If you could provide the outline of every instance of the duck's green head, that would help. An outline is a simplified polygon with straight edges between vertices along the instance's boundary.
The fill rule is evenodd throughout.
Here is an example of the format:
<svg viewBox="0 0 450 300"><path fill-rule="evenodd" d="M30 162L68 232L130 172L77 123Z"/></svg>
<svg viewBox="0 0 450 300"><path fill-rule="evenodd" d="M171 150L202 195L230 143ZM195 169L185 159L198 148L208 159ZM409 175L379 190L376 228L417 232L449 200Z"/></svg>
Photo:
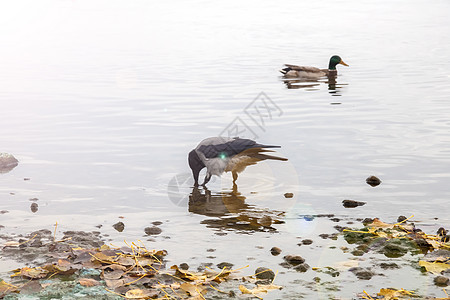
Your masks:
<svg viewBox="0 0 450 300"><path fill-rule="evenodd" d="M336 66L337 64L341 64L345 66L348 66L339 56L335 55L330 58L329 65L328 69L331 70L336 70Z"/></svg>

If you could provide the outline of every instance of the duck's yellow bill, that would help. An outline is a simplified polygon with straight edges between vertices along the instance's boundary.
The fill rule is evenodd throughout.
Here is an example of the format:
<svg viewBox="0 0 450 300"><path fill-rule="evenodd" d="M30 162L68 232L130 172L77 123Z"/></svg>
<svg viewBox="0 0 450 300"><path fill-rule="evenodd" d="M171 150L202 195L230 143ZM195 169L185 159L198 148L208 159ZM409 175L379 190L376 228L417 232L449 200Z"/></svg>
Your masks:
<svg viewBox="0 0 450 300"><path fill-rule="evenodd" d="M338 63L343 65L346 66L350 66L347 64L342 60Z"/></svg>

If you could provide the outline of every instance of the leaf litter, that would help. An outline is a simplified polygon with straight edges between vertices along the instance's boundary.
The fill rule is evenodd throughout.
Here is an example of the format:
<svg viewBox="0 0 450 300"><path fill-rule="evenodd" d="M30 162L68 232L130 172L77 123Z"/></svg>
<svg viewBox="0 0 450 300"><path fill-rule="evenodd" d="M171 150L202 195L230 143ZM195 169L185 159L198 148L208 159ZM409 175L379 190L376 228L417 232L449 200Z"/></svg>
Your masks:
<svg viewBox="0 0 450 300"><path fill-rule="evenodd" d="M33 294L41 295L47 290L50 294L50 289L59 290L53 296L70 294L70 292L61 287L61 283L78 291L82 288L94 291L99 298L95 298L93 293L85 299L105 299L101 297L123 299L149 299L153 298L168 299L205 299L205 294L224 294L231 297L235 291L223 291L219 288L220 284L226 281L237 280L241 282L250 282L255 275L243 277L237 274L242 268L233 270L225 266L220 271L207 268L202 272L194 272L182 269L176 265L166 268L166 263L164 259L167 254L166 250L148 250L141 241L129 244L125 242L126 246L120 248L98 243L99 247L85 247L84 239L75 234L72 238L65 237L60 241L56 241L55 236L51 237L51 232L45 230L42 236L38 233L31 234L28 240L15 243L8 242L3 245L2 250L13 254L15 258L17 253L27 249L33 242L39 246L31 248L45 249L48 253L38 253L47 256L43 263L34 267L26 266L12 271L10 283L0 279L0 298L16 299L14 294L27 292ZM239 288L243 294L249 294L254 297L262 299L259 295L281 288L272 284L264 285L259 284L254 287L246 288L242 284ZM35 237L40 240L36 243Z"/></svg>

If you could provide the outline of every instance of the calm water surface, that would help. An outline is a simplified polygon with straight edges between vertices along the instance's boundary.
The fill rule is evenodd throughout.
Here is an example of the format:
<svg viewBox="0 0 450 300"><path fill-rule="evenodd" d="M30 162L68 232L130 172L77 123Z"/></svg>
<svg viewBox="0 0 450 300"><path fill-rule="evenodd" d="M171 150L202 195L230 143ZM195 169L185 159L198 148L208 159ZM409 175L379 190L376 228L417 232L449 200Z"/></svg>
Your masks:
<svg viewBox="0 0 450 300"><path fill-rule="evenodd" d="M143 239L143 229L155 221L163 221L163 234L155 238L150 247L167 249L174 263L188 263L232 261L235 265L268 266L283 272L277 279L281 285L303 284L316 275L310 271L301 276L279 267L280 258L269 257L269 248L277 245L288 253L301 252L311 266L327 266L336 254L348 259L340 250L329 250L326 241L320 246L298 249L297 238L316 237L319 232L334 232L334 223L322 218L307 223L301 216L332 213L341 218L376 217L392 222L400 215L412 216L424 230L433 233L438 226L450 226L448 203L450 196L450 39L449 1L290 1L285 3L252 1L241 2L175 1L158 2L140 1L27 1L4 4L0 12L0 152L12 153L20 162L13 171L0 175L0 209L9 211L0 216L1 232L24 233L39 228L52 228L58 221L58 233L68 229L97 230L96 225L115 242ZM244 121L262 143L282 145L279 154L288 158L289 162L269 162L246 168L233 192L230 173L211 182L207 190L194 191L198 197L210 196L214 205L204 208L187 203L192 192L186 154L204 138L221 134L237 117ZM336 82L284 82L277 70L285 63L326 67L332 54L339 54L350 67L338 66L339 74ZM214 221L226 211L249 211L274 216L284 211L286 224L277 226L275 232L256 232L240 227L219 225ZM398 274L375 280L371 292L390 286L407 289L422 286L426 293L440 295L431 282L413 269L403 283L397 285ZM261 92L280 109L259 128L244 111ZM325 299L331 294L350 298L365 288L350 275L342 277L338 292L322 291L318 294ZM313 296L315 292L288 288L267 297L280 298L282 294ZM368 202L365 206L350 211L341 206L343 198ZM377 175L384 182L374 189L364 182L369 175ZM119 221L125 222L125 230L120 234L110 226ZM38 198L38 212L30 211L31 198ZM208 247L216 249L215 258L206 259ZM292 199L283 198L286 192L295 193Z"/></svg>

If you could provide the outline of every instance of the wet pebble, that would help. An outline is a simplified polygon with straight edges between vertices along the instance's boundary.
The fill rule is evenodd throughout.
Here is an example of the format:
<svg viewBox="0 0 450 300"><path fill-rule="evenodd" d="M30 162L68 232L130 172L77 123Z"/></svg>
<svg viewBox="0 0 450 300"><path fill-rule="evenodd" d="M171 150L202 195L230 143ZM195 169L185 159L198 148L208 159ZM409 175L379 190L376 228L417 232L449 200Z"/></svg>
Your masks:
<svg viewBox="0 0 450 300"><path fill-rule="evenodd" d="M444 276L438 276L434 278L434 281L435 285L439 286L444 287L449 285L449 278Z"/></svg>
<svg viewBox="0 0 450 300"><path fill-rule="evenodd" d="M265 280L269 280L271 281L275 278L275 274L271 269L264 267L260 267L255 270L255 275L257 279Z"/></svg>
<svg viewBox="0 0 450 300"><path fill-rule="evenodd" d="M214 252L217 250L212 248L211 248L206 250L208 252Z"/></svg>
<svg viewBox="0 0 450 300"><path fill-rule="evenodd" d="M286 198L293 198L294 194L292 193L285 193L284 196Z"/></svg>
<svg viewBox="0 0 450 300"><path fill-rule="evenodd" d="M111 226L115 229L115 230L119 232L123 232L124 228L125 227L123 222L118 222L115 224Z"/></svg>
<svg viewBox="0 0 450 300"><path fill-rule="evenodd" d="M161 233L162 231L159 227L153 226L151 227L146 227L144 230L147 235L157 235Z"/></svg>
<svg viewBox="0 0 450 300"><path fill-rule="evenodd" d="M263 216L262 218L258 219L258 223L263 226L265 227L269 227L271 226L273 222L271 217L269 216Z"/></svg>
<svg viewBox="0 0 450 300"><path fill-rule="evenodd" d="M357 278L363 280L370 280L374 274L370 271L366 269L358 267L354 267L349 269L350 272L354 273Z"/></svg>
<svg viewBox="0 0 450 300"><path fill-rule="evenodd" d="M380 183L381 185L381 180L375 176L371 175L373 176L371 176L366 179L366 183L373 187L378 186Z"/></svg>
<svg viewBox="0 0 450 300"><path fill-rule="evenodd" d="M189 265L186 263L181 263L179 266L180 269L184 270L188 270L189 269Z"/></svg>
<svg viewBox="0 0 450 300"><path fill-rule="evenodd" d="M366 218L362 220L362 222L364 225L372 223L374 219L372 218Z"/></svg>
<svg viewBox="0 0 450 300"><path fill-rule="evenodd" d="M447 230L445 228L441 227L437 230L437 235L442 236L446 236L447 234Z"/></svg>
<svg viewBox="0 0 450 300"><path fill-rule="evenodd" d="M160 221L155 221L151 223L155 226L158 226L164 223Z"/></svg>
<svg viewBox="0 0 450 300"><path fill-rule="evenodd" d="M284 256L284 259L288 264L293 265L297 265L301 264L305 262L305 259L299 255L288 255Z"/></svg>
<svg viewBox="0 0 450 300"><path fill-rule="evenodd" d="M305 263L302 263L294 267L295 270L299 272L306 272L310 267L309 265Z"/></svg>
<svg viewBox="0 0 450 300"><path fill-rule="evenodd" d="M340 222L340 219L338 218L330 218L331 221L336 222Z"/></svg>
<svg viewBox="0 0 450 300"><path fill-rule="evenodd" d="M309 239L304 239L303 241L302 239L302 244L305 245L309 245L313 243L313 240Z"/></svg>
<svg viewBox="0 0 450 300"><path fill-rule="evenodd" d="M36 213L38 210L38 204L34 202L30 205L30 208L31 212Z"/></svg>
<svg viewBox="0 0 450 300"><path fill-rule="evenodd" d="M398 217L397 220L398 223L403 222L408 219L406 218L408 217L406 217L402 215Z"/></svg>
<svg viewBox="0 0 450 300"><path fill-rule="evenodd" d="M221 269L225 269L224 268L231 270L234 265L231 263L225 262L224 262L217 264L217 267Z"/></svg>
<svg viewBox="0 0 450 300"><path fill-rule="evenodd" d="M395 263L381 263L380 266L381 268L386 270L387 269L399 269L400 267Z"/></svg>
<svg viewBox="0 0 450 300"><path fill-rule="evenodd" d="M345 208L354 208L360 206L362 206L366 204L366 202L359 201L346 199L347 200L343 200L342 203Z"/></svg>
<svg viewBox="0 0 450 300"><path fill-rule="evenodd" d="M272 247L270 250L271 254L274 256L275 256L279 255L282 251L280 248L276 247Z"/></svg>

